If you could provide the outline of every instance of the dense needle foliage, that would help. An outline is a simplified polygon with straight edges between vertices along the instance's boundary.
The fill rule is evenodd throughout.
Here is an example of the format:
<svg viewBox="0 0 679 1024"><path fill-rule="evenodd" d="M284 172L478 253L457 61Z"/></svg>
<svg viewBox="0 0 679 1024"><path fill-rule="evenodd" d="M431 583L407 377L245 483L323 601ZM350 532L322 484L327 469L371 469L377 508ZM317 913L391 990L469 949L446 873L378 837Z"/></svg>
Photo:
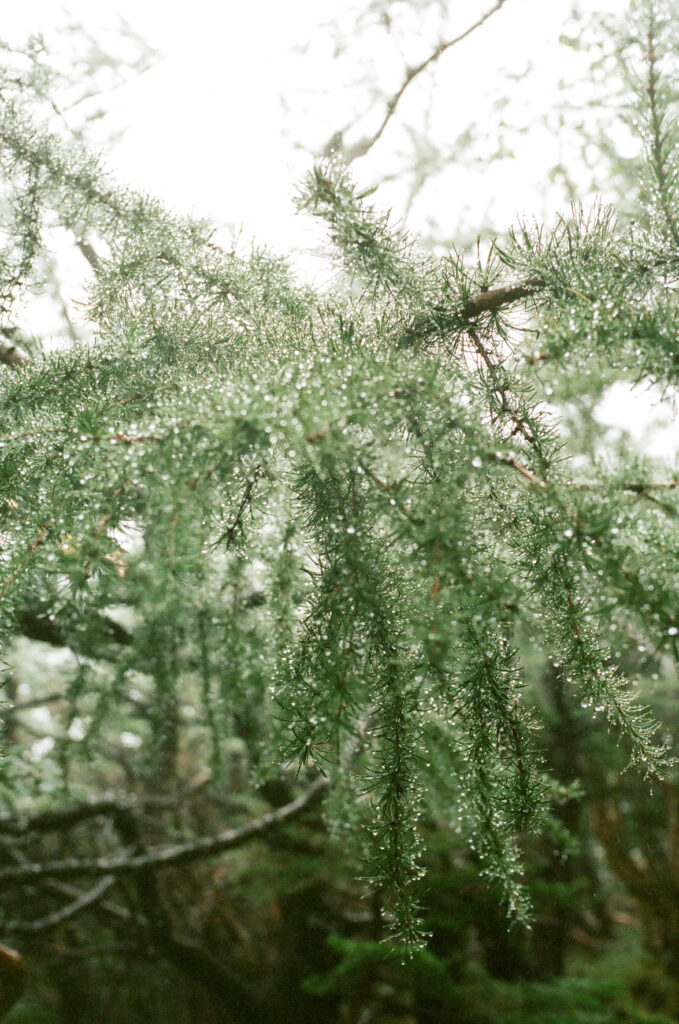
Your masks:
<svg viewBox="0 0 679 1024"><path fill-rule="evenodd" d="M162 793L191 744L218 779L226 769L229 737L246 731L259 781L291 767L302 779L328 777L327 815L332 827L351 836L358 874L379 892L394 934L410 944L421 938L415 884L421 873L421 821L436 760L436 786L446 779L451 828L468 836L488 875L499 881L512 914L527 916L516 837L541 828L552 785L543 770L540 736L524 694L524 660L541 652L592 716L604 716L632 764L654 781L668 770L668 744L620 667L639 638L659 652L676 656L678 537L672 475L595 450L585 431L562 429L557 411L606 373L672 388L679 384L677 283L679 235L676 132L663 76L664 34L672 27L649 5L638 5L638 106L647 147L649 222L618 231L612 212L575 210L551 230L523 225L477 262L450 251L441 259L422 251L379 210L379 196L362 196L338 158L315 165L300 191L299 209L325 221L338 273L324 294L298 283L284 259L259 249L245 254L216 247L208 223L173 216L150 197L117 187L93 157L59 130L40 127L49 75L2 70L0 128L3 216L0 287L5 369L0 378L1 631L6 645L19 634L57 638L77 656L60 733L45 757L66 785L74 758L112 765L124 735L125 763ZM21 358L10 330L17 310L40 286L46 240L61 232L79 246L91 272L87 316L95 340ZM19 808L32 783L21 749L6 744L2 784L6 805ZM0 870L5 881L26 877L20 866Z"/></svg>

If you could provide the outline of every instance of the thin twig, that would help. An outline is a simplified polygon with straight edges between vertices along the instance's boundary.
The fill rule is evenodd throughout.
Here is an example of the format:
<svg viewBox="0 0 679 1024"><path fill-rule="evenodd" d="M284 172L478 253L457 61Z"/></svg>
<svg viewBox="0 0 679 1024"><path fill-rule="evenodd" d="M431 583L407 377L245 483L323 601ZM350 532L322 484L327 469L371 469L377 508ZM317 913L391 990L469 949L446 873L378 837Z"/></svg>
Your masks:
<svg viewBox="0 0 679 1024"><path fill-rule="evenodd" d="M458 307L451 306L450 312L442 315L437 311L418 315L407 328L394 334L394 339L401 338L414 348L420 343L445 328L463 331L472 327L482 313L494 313L516 301L533 296L546 288L546 282L538 277L533 276L491 289L483 289L472 294Z"/></svg>
<svg viewBox="0 0 679 1024"><path fill-rule="evenodd" d="M409 69L399 89L395 92L387 103L386 112L380 125L373 135L362 140L348 150L343 156L347 164L367 153L381 137L393 115L404 93L413 80L455 45L466 38L482 25L505 4L506 0L496 0L495 5L473 24L459 35L439 45L425 60L415 67Z"/></svg>
<svg viewBox="0 0 679 1024"><path fill-rule="evenodd" d="M233 542L238 531L243 529L243 520L246 510L251 503L252 493L255 487L257 481L264 473L264 468L263 464L257 464L248 480L245 488L234 519L227 529L221 534L213 544L213 548L218 547L222 542L226 542L228 548Z"/></svg>
<svg viewBox="0 0 679 1024"><path fill-rule="evenodd" d="M481 290L470 297L463 310L466 315L475 316L483 312L493 312L511 303L527 297L545 288L545 282L537 277L531 277L521 281L492 289Z"/></svg>
<svg viewBox="0 0 679 1024"><path fill-rule="evenodd" d="M84 892L72 902L52 913L33 921L15 921L6 923L5 928L10 932L27 934L43 932L58 926L99 901L102 897L116 882L115 876L107 875L92 888Z"/></svg>
<svg viewBox="0 0 679 1024"><path fill-rule="evenodd" d="M669 490L679 488L679 479L652 483L626 482L616 485L616 489L632 493L656 505L669 515L673 517L679 517L679 509L655 496L652 492L656 490ZM587 490L598 490L602 485L592 481L566 481L566 486L576 489Z"/></svg>
<svg viewBox="0 0 679 1024"><path fill-rule="evenodd" d="M543 489L547 487L547 483L539 478L524 466L511 457L505 457L498 455L496 457L497 461L512 468L525 478L531 485L539 487Z"/></svg>
<svg viewBox="0 0 679 1024"><path fill-rule="evenodd" d="M52 524L52 520L48 520L41 528L38 534L33 540L25 557L0 588L0 597L4 596L7 591L16 581L32 560L36 552L44 540Z"/></svg>

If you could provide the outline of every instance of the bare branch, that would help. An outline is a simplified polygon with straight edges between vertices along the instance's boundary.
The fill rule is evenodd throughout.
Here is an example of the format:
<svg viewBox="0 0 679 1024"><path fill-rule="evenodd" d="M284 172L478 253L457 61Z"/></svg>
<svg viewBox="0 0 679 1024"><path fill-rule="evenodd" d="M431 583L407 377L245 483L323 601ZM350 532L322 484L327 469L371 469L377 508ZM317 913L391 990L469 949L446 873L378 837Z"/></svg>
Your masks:
<svg viewBox="0 0 679 1024"><path fill-rule="evenodd" d="M172 796L168 795L150 794L139 796L119 796L108 794L62 808L48 810L28 815L20 815L9 813L0 813L0 828L6 835L17 836L33 832L60 831L89 820L94 817L119 815L123 813L152 808L166 809L176 807L202 790L209 781L210 773L201 773L178 793ZM23 707L29 707L41 702L27 702ZM64 699L63 694L59 694L59 699ZM18 706L14 705L12 710L17 710Z"/></svg>
<svg viewBox="0 0 679 1024"><path fill-rule="evenodd" d="M116 921L131 925L135 916L132 911L109 900L98 900L93 905L97 912ZM85 895L86 891L68 883L49 880L45 882L43 888L52 893L76 899Z"/></svg>
<svg viewBox="0 0 679 1024"><path fill-rule="evenodd" d="M157 868L185 863L236 848L284 824L315 804L321 799L328 784L326 779L321 778L315 781L304 794L282 807L267 813L241 827L223 831L215 836L204 837L188 842L151 849L147 854L139 856L125 856L87 860L74 859L11 867L0 870L0 882L11 881L15 882L39 880L43 878L66 878L84 875L128 875L153 866Z"/></svg>
<svg viewBox="0 0 679 1024"><path fill-rule="evenodd" d="M493 312L511 303L527 297L545 288L545 282L535 276L516 283L492 289L481 290L470 297L463 311L467 316L475 316L483 312Z"/></svg>
<svg viewBox="0 0 679 1024"><path fill-rule="evenodd" d="M87 891L66 882L61 882L54 880L47 879L40 883L44 891L66 898L71 901L78 901L86 895ZM107 900L102 900L96 904L96 909L103 912L108 916L127 924L132 921L133 915L131 911ZM23 864L30 863L25 855L14 846L7 845L6 852L16 863Z"/></svg>
<svg viewBox="0 0 679 1024"><path fill-rule="evenodd" d="M96 274L100 268L101 262L100 258L90 243L83 239L77 239L76 245Z"/></svg>
<svg viewBox="0 0 679 1024"><path fill-rule="evenodd" d="M394 114L398 104L411 82L445 53L458 43L466 38L482 25L505 4L506 0L496 0L495 5L473 24L463 32L457 36L440 44L425 60L415 67L409 69L399 89L395 92L387 103L386 112L380 125L374 134L358 142L344 153L344 160L348 164L354 160L365 155L376 143L381 137ZM334 135L333 142L338 137Z"/></svg>
<svg viewBox="0 0 679 1024"><path fill-rule="evenodd" d="M235 1024L242 1019L243 1005L252 1001L254 992L241 977L237 977L222 963L215 959L197 941L174 933L172 920L165 907L164 886L160 883L156 864L150 862L135 874L136 896L146 920L145 927L149 940L168 961L200 982L209 990L219 995L220 999L230 1011L229 1018ZM114 825L123 844L141 856L147 857L147 849L143 839L142 829L132 813L126 811L116 817Z"/></svg>
<svg viewBox="0 0 679 1024"><path fill-rule="evenodd" d="M20 816L4 813L0 814L0 826L6 835L18 836L33 832L44 832L65 830L98 816L112 816L127 810L140 809L150 806L165 808L176 806L182 797L167 797L156 795L136 798L105 796L64 808Z"/></svg>
<svg viewBox="0 0 679 1024"><path fill-rule="evenodd" d="M114 875L107 875L92 888L80 894L74 901L58 910L41 918L29 922L21 921L8 922L5 926L8 931L16 933L31 934L42 932L58 926L99 901L104 894L117 882Z"/></svg>

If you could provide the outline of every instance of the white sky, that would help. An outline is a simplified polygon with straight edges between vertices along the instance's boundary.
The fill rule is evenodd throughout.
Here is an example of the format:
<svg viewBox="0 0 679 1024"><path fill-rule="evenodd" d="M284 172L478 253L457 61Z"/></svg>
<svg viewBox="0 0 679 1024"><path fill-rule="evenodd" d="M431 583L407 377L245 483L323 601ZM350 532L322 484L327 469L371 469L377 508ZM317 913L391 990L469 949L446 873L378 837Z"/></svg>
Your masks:
<svg viewBox="0 0 679 1024"><path fill-rule="evenodd" d="M69 16L95 33L115 25L119 15L165 56L159 64L116 92L101 130L127 129L123 140L106 159L122 180L154 193L174 208L209 216L223 224L243 224L249 234L284 251L305 244L305 229L292 214L291 195L310 157L293 146L295 137L319 146L344 123L347 115L346 65L333 60L327 32L318 26L336 14L350 25L353 6L367 7L367 0L181 0L70 0L66 8L51 0L27 0L4 7L0 34L16 42L29 32L49 33ZM520 68L532 59L536 66L533 90L542 105L567 57L557 40L571 7L571 0L508 0L504 8L439 62L440 88L450 95L450 136L475 120L475 93L480 85L498 83L504 65ZM539 167L531 157L531 146L545 148L544 138L528 145L513 164L502 168L500 179L477 168L459 180L467 203L472 193L493 197L493 213L504 224L514 220L517 212L531 211ZM367 160L354 166L359 177L388 172L398 129L397 121ZM390 92L401 83L402 57L386 49L370 56L384 88ZM451 24L456 32L468 26L492 5L492 0L450 0ZM578 0L582 10L625 10L627 0ZM400 213L398 189L385 190L386 203ZM306 58L291 54L294 46L311 40L313 48ZM439 200L442 211L453 202L446 184ZM403 111L419 100L413 87L403 100ZM424 55L421 49L405 55L415 62ZM292 109L284 120L281 96Z"/></svg>
<svg viewBox="0 0 679 1024"><path fill-rule="evenodd" d="M181 0L71 0L66 7L49 0L27 0L4 6L0 35L18 44L30 33L42 32L49 38L56 26L75 19L96 35L115 27L120 16L164 56L155 66L106 98L110 111L99 127L102 139L123 128L123 138L105 157L118 179L160 197L173 209L208 216L221 225L243 226L245 235L286 253L314 245L316 237L304 220L294 214L290 195L313 157L294 145L296 140L318 147L346 123L350 91L344 79L351 67L334 59L325 22L334 17L351 26L353 9L368 0ZM506 6L463 43L451 50L437 65L437 90L449 97L450 139L480 116L479 94L488 86L512 88L504 70L521 70L529 61L534 64L525 108L517 112L529 125L536 112L547 110L560 76L573 76L575 57L557 42L572 7L572 0L507 0ZM446 210L464 204L488 210L499 228L515 221L517 214L543 213L545 166L559 157L563 140L528 131L513 161L486 167L459 168L457 178L442 181L428 198L446 222ZM366 184L390 170L400 141L397 117L378 146L352 169ZM377 49L366 56L384 92L390 95L402 82L403 54ZM492 5L492 0L450 0L449 9L454 32L464 29ZM629 423L630 396L627 391L602 405L601 420L617 428ZM580 11L623 13L628 0L577 0ZM402 192L396 185L386 186L375 199L401 215ZM424 94L411 87L398 110L404 116L416 109ZM639 423L648 424L653 403L636 392ZM426 35L407 57L414 64L429 52ZM384 109L377 102L371 127L378 125ZM306 57L294 53L294 46L311 44ZM499 127L491 122L483 127L492 135ZM667 452L669 437L665 434L660 447ZM664 422L664 429L672 434L677 428ZM411 226L419 228L415 207ZM445 138L446 124L436 126Z"/></svg>

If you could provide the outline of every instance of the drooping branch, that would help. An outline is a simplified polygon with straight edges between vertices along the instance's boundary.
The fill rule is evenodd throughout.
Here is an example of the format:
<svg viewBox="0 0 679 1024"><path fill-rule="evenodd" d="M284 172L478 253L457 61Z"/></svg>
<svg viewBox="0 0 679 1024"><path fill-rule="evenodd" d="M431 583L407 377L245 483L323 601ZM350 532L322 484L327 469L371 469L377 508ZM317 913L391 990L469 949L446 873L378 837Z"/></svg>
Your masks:
<svg viewBox="0 0 679 1024"><path fill-rule="evenodd" d="M7 881L33 881L45 878L71 878L83 875L95 876L104 875L129 875L153 866L158 868L186 863L239 847L283 825L320 801L328 784L326 779L322 778L315 781L304 794L282 807L267 813L240 827L226 830L214 836L203 837L192 841L150 849L147 854L136 856L125 855L117 857L84 860L72 859L11 867L0 870L0 883Z"/></svg>
<svg viewBox="0 0 679 1024"><path fill-rule="evenodd" d="M409 86L420 74L437 61L448 51L457 44L465 39L481 26L506 3L506 0L496 0L495 5L468 28L457 36L441 43L436 48L427 58L418 65L408 70L400 87L391 97L387 103L385 114L381 123L375 132L370 136L361 140L344 153L344 160L348 164L354 160L365 155L377 142L381 137L394 114L401 99Z"/></svg>

